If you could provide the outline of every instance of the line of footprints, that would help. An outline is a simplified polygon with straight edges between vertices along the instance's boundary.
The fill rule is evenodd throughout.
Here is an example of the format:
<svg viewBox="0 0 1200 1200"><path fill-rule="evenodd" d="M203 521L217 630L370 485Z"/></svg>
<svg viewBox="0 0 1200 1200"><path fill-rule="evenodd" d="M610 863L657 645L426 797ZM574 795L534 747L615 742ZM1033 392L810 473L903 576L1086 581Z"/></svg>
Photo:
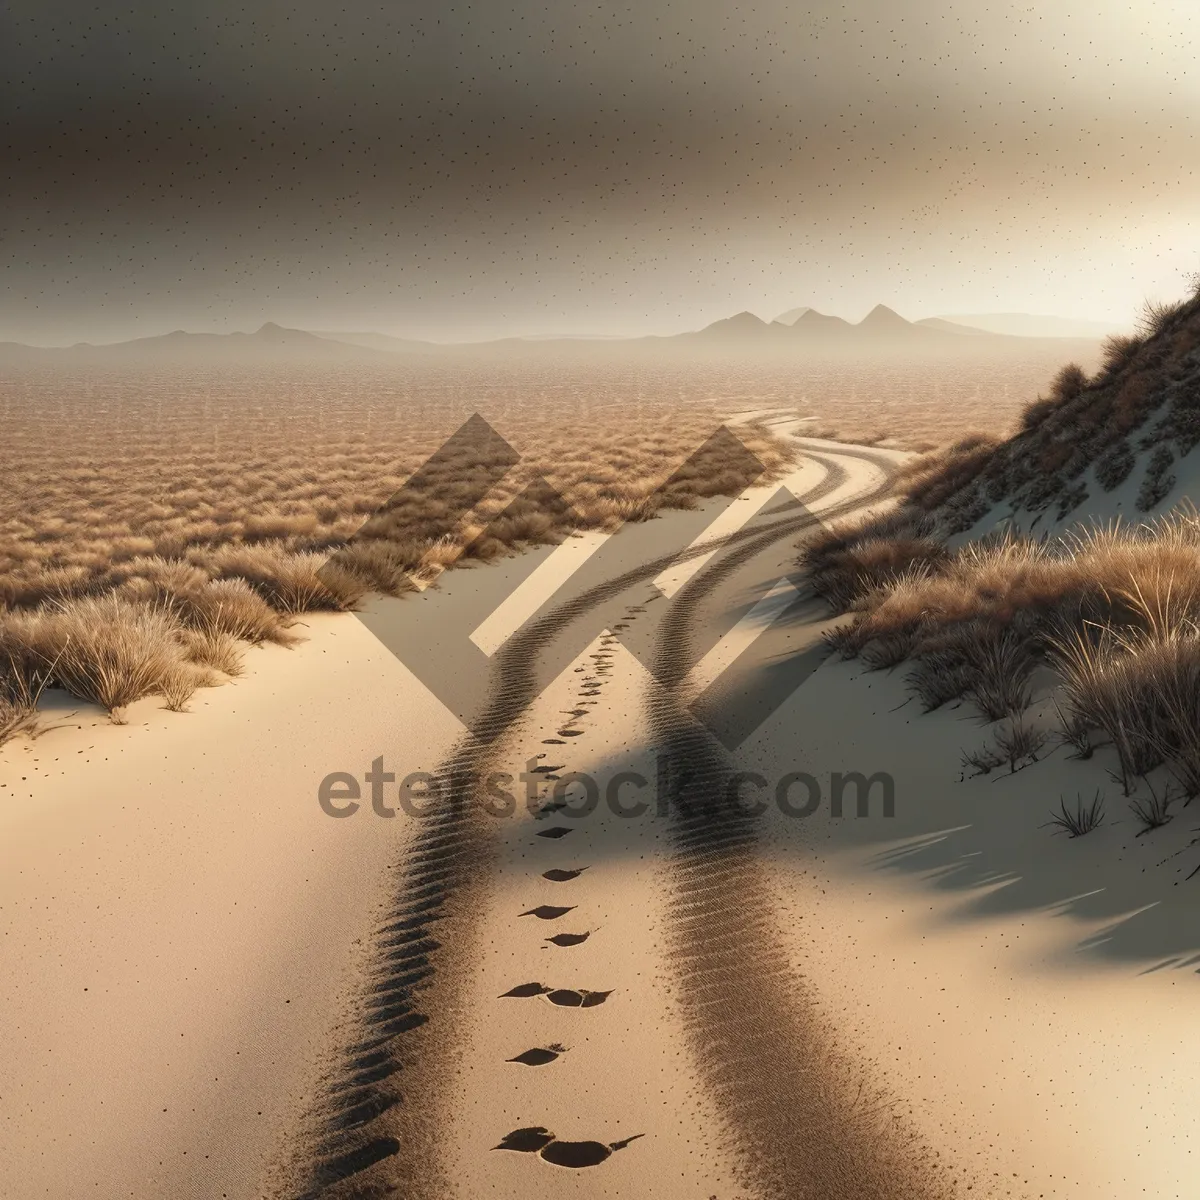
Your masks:
<svg viewBox="0 0 1200 1200"><path fill-rule="evenodd" d="M563 1141L543 1126L533 1126L512 1131L493 1149L533 1154L553 1165L575 1169L596 1166L643 1135L639 1134L611 1143L596 1141ZM577 727L579 719L587 715L587 708L595 705L605 676L611 674L612 645L617 639L611 634L601 638L600 648L590 656L595 664L591 674L585 674L578 698L579 707L566 711L568 719L555 738L544 738L544 745L566 745L566 739L580 736L584 731ZM503 994L503 998L543 998L558 1007L589 1008L603 1004L613 991L550 987L538 981L518 985ZM530 1049L506 1061L528 1067L541 1067L553 1062L567 1052L567 1047L556 1043ZM542 904L519 915L545 921L557 921L578 906ZM541 878L557 884L576 880L588 867L554 868L543 872ZM561 933L545 938L549 944L563 949L577 946L587 940L593 930L579 933ZM539 831L536 836L560 840L574 831L572 826L552 825ZM541 820L566 807L567 801L562 799L541 805L534 819ZM540 765L533 770L552 782L561 766ZM635 605L626 612L629 618L645 609ZM626 621L612 626L614 635L627 627ZM575 670L583 674L588 668L580 667Z"/></svg>

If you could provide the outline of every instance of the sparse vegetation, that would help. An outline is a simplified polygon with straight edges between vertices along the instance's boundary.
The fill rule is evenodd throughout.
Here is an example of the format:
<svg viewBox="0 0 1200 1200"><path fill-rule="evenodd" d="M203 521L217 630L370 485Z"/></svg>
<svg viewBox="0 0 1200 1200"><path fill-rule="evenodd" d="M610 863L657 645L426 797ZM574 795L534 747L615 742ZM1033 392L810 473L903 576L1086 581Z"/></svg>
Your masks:
<svg viewBox="0 0 1200 1200"><path fill-rule="evenodd" d="M922 569L884 584L865 580L849 565L854 540L847 528L831 530L804 551L824 595L850 596L851 619L829 641L842 654L895 665L905 656L913 663L906 680L927 711L960 696L974 702L986 718L1014 722L1004 736L1014 737L1018 718L1030 703L1032 674L1040 662L1054 669L1062 729L1060 735L1083 758L1092 756L1096 730L1115 748L1122 790L1129 796L1148 771L1163 764L1186 797L1200 792L1200 513L1181 510L1141 526L1096 527L1051 540L1001 534L942 556L924 555ZM896 513L887 518L905 543L912 531ZM925 513L908 519L927 523Z"/></svg>
<svg viewBox="0 0 1200 1200"><path fill-rule="evenodd" d="M1019 716L1013 718L997 732L995 740L996 750L1002 761L1008 764L1010 773L1014 773L1022 766L1037 761L1038 752L1042 749L1048 739L1045 732L1036 728Z"/></svg>
<svg viewBox="0 0 1200 1200"><path fill-rule="evenodd" d="M1004 763L1002 759L991 747L985 746L977 750L963 752L962 763L965 773L969 768L972 775L986 775Z"/></svg>
<svg viewBox="0 0 1200 1200"><path fill-rule="evenodd" d="M1068 809L1065 798L1060 798L1060 807L1058 812L1052 812L1048 824L1056 826L1058 831L1067 832L1069 837L1074 838L1085 835L1102 824L1104 815L1104 802L1101 794L1098 790L1090 803L1085 803L1082 796L1077 796L1074 806Z"/></svg>
<svg viewBox="0 0 1200 1200"><path fill-rule="evenodd" d="M623 521L646 519L662 507L689 507L705 496L741 491L761 462L769 479L787 464L793 452L759 425L738 425L738 440L714 440L687 470L678 468L721 424L713 403L635 403L563 398L561 424L549 425L535 397L504 398L494 419L520 461L494 436L468 438L431 463L428 456L470 415L449 404L419 405L396 384L332 373L320 381L277 374L200 379L31 377L0 381L0 407L7 431L0 458L6 484L0 503L0 635L20 652L0 661L0 738L29 729L37 689L53 685L115 713L141 697L157 695L171 708L185 709L195 689L242 671L240 643L295 643L290 627L305 611L353 609L369 590L398 595L455 563L490 559L524 545L557 541L573 528L614 528ZM483 476L493 485L476 495L472 483ZM418 467L424 468L412 487L400 489Z"/></svg>
<svg viewBox="0 0 1200 1200"><path fill-rule="evenodd" d="M1057 513L1060 519L1079 509L1086 499L1086 470L1094 465L1096 483L1108 492L1121 485L1136 467L1136 448L1168 451L1170 442L1184 455L1200 443L1200 289L1179 303L1147 305L1137 335L1111 337L1105 342L1101 369L1092 377L1077 363L1061 368L1048 392L1030 404L1008 440L969 440L925 456L911 467L905 497L911 506L936 515L945 535L969 530L989 508L1006 501L1013 511ZM1161 453L1141 492L1145 512L1161 503L1175 481Z"/></svg>
<svg viewBox="0 0 1200 1200"><path fill-rule="evenodd" d="M1140 511L1147 512L1154 508L1164 499L1176 482L1175 476L1168 473L1175 460L1174 454L1169 446L1159 445L1154 450L1147 465L1146 474L1137 498L1137 506Z"/></svg>
<svg viewBox="0 0 1200 1200"><path fill-rule="evenodd" d="M1127 442L1123 440L1114 445L1096 464L1095 475L1097 481L1105 491L1112 491L1127 479L1135 466L1135 457Z"/></svg>
<svg viewBox="0 0 1200 1200"><path fill-rule="evenodd" d="M1127 479L1136 462L1128 433L1145 426L1139 445L1150 450L1138 502L1144 512L1160 505L1175 483L1175 445L1186 428L1200 444L1200 294L1199 290L1180 304L1146 306L1138 337L1109 339L1104 370L1092 381L1074 364L1060 372L1049 398L1037 402L1014 437L1001 444L975 438L919 460L908 468L903 505L881 517L836 527L807 542L801 554L817 592L851 617L827 640L841 655L894 665L903 653L912 664L906 680L927 711L958 698L970 699L989 720L1007 720L1003 747L964 760L964 768L989 771L1022 748L1022 714L1032 698L1032 676L1039 663L1051 668L1062 727L1057 736L1081 758L1090 758L1099 744L1111 744L1117 757L1116 778L1127 796L1160 764L1187 799L1200 792L1200 513L1183 508L1141 524L1076 527L1060 536L1032 536L1012 523L952 550L950 536L974 525L983 509L1009 500L1014 516L1043 509L1057 496L1061 518L1087 500L1083 471L1094 462L1096 482L1109 491Z"/></svg>
<svg viewBox="0 0 1200 1200"><path fill-rule="evenodd" d="M1136 797L1130 803L1130 810L1143 826L1135 836L1139 837L1165 825L1173 818L1169 810L1173 799L1169 785L1158 791L1147 779L1146 784L1149 794L1148 798Z"/></svg>

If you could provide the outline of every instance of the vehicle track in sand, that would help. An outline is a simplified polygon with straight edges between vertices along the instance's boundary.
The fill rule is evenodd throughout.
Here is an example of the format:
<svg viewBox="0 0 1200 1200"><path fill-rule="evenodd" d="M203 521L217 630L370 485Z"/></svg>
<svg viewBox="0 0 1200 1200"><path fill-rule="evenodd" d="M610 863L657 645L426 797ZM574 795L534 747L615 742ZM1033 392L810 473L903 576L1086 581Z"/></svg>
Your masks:
<svg viewBox="0 0 1200 1200"><path fill-rule="evenodd" d="M688 676L697 658L691 646L696 609L718 584L778 538L769 530L737 547L687 582L670 603L658 632L658 656L647 698L647 718L667 786L673 853L674 901L669 910L669 964L679 985L678 998L694 1063L731 1132L741 1181L753 1195L768 1200L941 1200L954 1194L952 1179L900 1117L865 1069L838 1048L835 1029L818 1008L803 980L786 965L786 952L775 932L768 889L758 866L758 817L734 800L736 773L754 764L740 763L688 713Z"/></svg>
<svg viewBox="0 0 1200 1200"><path fill-rule="evenodd" d="M849 477L838 458L862 459L883 470L884 482L815 515L807 509L640 565L531 620L497 651L482 717L435 772L443 788L441 808L424 818L410 848L396 869L395 900L376 933L353 1036L346 1040L311 1121L290 1152L279 1193L304 1200L405 1196L407 1200L442 1200L452 1192L441 1152L458 1057L464 986L479 944L481 896L494 860L495 837L475 789L504 750L507 732L539 694L533 663L580 616L680 562L722 549L669 603L658 637L659 685L649 688L648 713L661 751L674 764L690 763L693 781L670 794L677 906L670 916L671 968L676 975L697 1070L725 1114L746 1186L764 1197L942 1197L948 1193L899 1122L874 1117L862 1105L863 1077L838 1055L798 980L785 971L767 919L765 890L754 868L754 820L724 807L724 787L734 763L686 713L685 679L690 666L689 630L697 605L720 580L769 546L882 498L890 489L894 464L884 456L850 449L807 455L823 465L826 476L798 500L808 506L835 492Z"/></svg>

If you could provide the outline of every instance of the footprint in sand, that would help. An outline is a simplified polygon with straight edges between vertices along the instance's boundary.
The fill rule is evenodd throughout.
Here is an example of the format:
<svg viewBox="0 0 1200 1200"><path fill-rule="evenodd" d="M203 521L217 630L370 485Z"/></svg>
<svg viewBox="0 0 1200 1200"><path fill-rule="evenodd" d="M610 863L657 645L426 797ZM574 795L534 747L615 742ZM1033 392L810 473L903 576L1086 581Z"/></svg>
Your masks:
<svg viewBox="0 0 1200 1200"><path fill-rule="evenodd" d="M562 933L545 939L557 947L570 947L578 945L585 941L590 935L590 931L577 934Z"/></svg>
<svg viewBox="0 0 1200 1200"><path fill-rule="evenodd" d="M606 1160L615 1152L624 1148L644 1135L640 1134L609 1144L593 1141L572 1142L558 1140L555 1135L544 1127L530 1127L510 1132L495 1149L537 1154L545 1161L560 1166L577 1169L598 1165Z"/></svg>
<svg viewBox="0 0 1200 1200"><path fill-rule="evenodd" d="M542 873L542 878L556 882L564 882L572 880L578 877L588 867L584 867L570 870L555 868Z"/></svg>
<svg viewBox="0 0 1200 1200"><path fill-rule="evenodd" d="M539 1066L546 1065L554 1061L568 1049L564 1046L556 1043L549 1046L532 1048L506 1061L516 1063L528 1066Z"/></svg>
<svg viewBox="0 0 1200 1200"><path fill-rule="evenodd" d="M534 916L543 920L554 920L573 910L574 906L560 906L542 905L524 912L519 916Z"/></svg>
<svg viewBox="0 0 1200 1200"><path fill-rule="evenodd" d="M526 998L542 996L557 1006L568 1007L592 1007L601 1004L612 994L612 990L600 992L583 989L552 989L540 983L532 982L516 986L499 998Z"/></svg>

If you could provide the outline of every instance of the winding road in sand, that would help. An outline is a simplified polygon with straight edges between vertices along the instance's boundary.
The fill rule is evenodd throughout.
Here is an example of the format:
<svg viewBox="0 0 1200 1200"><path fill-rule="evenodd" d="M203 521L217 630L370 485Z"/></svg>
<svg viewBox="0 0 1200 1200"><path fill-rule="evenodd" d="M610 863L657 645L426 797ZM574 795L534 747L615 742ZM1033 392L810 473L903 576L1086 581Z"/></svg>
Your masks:
<svg viewBox="0 0 1200 1200"><path fill-rule="evenodd" d="M580 570L567 597L543 610L503 642L474 729L439 766L441 801L423 820L398 873L394 901L378 927L354 1022L331 1066L324 1093L298 1136L279 1193L316 1197L636 1196L641 1197L942 1197L953 1193L944 1169L884 1102L870 1070L838 1050L803 978L788 968L757 858L756 816L729 801L734 773L753 769L696 718L714 689L694 670L723 641L744 639L716 682L727 705L765 703L760 681L794 688L803 679L805 656L743 629L750 600L790 573L797 541L825 520L875 502L888 491L895 458L883 452L811 449L790 494L775 495L738 529L590 583ZM539 678L537 663L577 622L600 613L603 632L553 678ZM497 779L517 803L497 802ZM792 599L793 634L805 600ZM618 805L606 801L619 773ZM590 796L578 773L597 782Z"/></svg>
<svg viewBox="0 0 1200 1200"><path fill-rule="evenodd" d="M0 926L10 971L0 989L6 1044L0 1068L0 1143L11 1166L5 1196L173 1197L698 1197L702 1200L931 1197L953 1195L948 1173L881 1090L872 1068L839 1047L830 1022L780 940L780 917L760 868L756 816L729 801L740 742L819 662L821 613L794 574L795 546L809 530L887 496L898 455L810 441L794 475L737 501L624 528L612 553L574 561L552 598L500 640L468 734L363 629L346 617L314 622L310 644L211 694L190 721L149 710L116 731L83 714L2 765L6 868L0 884ZM335 770L359 775L380 755L401 769L430 769L441 791L420 817L329 819L316 806L317 780ZM400 621L419 611L437 627L440 604L485 618L510 587L514 561L452 574L425 596L379 607ZM603 797L589 809L583 772Z"/></svg>

